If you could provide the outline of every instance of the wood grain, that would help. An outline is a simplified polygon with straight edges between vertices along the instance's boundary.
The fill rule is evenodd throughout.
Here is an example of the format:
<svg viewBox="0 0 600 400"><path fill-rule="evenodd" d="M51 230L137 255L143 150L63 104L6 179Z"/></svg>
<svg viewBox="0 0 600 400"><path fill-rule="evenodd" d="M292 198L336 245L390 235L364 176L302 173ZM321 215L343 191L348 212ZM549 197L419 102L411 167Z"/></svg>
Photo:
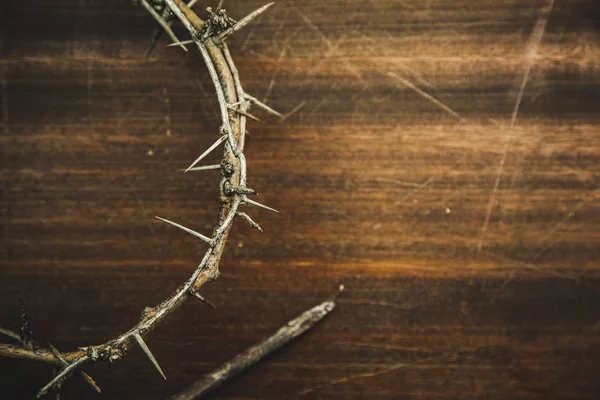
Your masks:
<svg viewBox="0 0 600 400"><path fill-rule="evenodd" d="M327 297L343 282L347 289L331 316L315 330L211 395L210 399L592 399L600 397L600 191L598 186L600 153L600 14L594 0L555 1L540 43L531 40L548 1L309 1L282 1L229 42L247 92L284 113L305 105L282 123L253 109L266 123L250 122L247 149L250 187L259 190L258 200L282 211L280 216L254 209L246 211L266 230L261 235L239 220L231 233L219 279L202 292L218 309L189 303L146 339L169 379L164 382L139 350L114 365L98 364L86 368L110 399L164 399L276 329L283 322ZM1 156L0 327L15 328L19 318L18 297L26 304L37 341L53 343L60 351L102 342L133 326L143 308L157 304L190 275L204 250L204 244L155 220L156 214L203 232L209 232L216 217L218 172L180 173L218 133L217 101L199 54L159 46L148 61L144 57L153 23L143 10L121 1L8 1L1 4ZM0 392L11 398L29 398L52 377L50 368L27 361L0 360ZM64 389L64 398L97 398L79 379L72 379ZM261 5L261 1L227 1L228 14L239 18ZM510 120L528 63L531 67L514 125Z"/></svg>

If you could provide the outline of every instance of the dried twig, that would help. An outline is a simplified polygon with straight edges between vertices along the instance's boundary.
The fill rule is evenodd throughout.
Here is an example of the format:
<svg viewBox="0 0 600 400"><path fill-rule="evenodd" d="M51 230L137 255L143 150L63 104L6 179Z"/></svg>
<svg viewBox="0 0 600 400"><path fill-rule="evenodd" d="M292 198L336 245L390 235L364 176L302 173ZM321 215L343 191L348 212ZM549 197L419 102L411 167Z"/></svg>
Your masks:
<svg viewBox="0 0 600 400"><path fill-rule="evenodd" d="M225 381L233 377L261 360L265 357L304 333L314 326L335 308L335 304L334 299L329 299L303 313L283 326L272 335L241 353L201 379L194 383L182 392L169 398L169 400L192 400L213 390L220 386ZM341 285L339 290L340 292L345 288Z"/></svg>
<svg viewBox="0 0 600 400"><path fill-rule="evenodd" d="M247 203L277 212L273 209L248 199L247 195L255 192L246 187L247 174L245 157L243 153L246 116L229 109L228 104L240 104L240 111L247 112L248 105L237 72L225 43L220 40L240 28L267 8L270 4L249 15L230 29L214 30L201 19L181 0L165 0L166 7L162 15L172 13L186 27L202 55L215 88L221 113L221 128L219 139L186 170L214 169L215 165L193 168L195 164L220 144L224 142L224 151L220 166L222 174L220 202L216 223L211 238L202 236L209 246L201 261L190 278L179 287L175 292L155 307L144 309L137 324L121 335L103 344L83 347L76 351L61 354L48 349L30 350L23 345L24 338L20 337L21 345L0 344L0 356L34 360L53 364L62 368L54 378L37 393L39 397L60 386L75 369L86 363L96 362L104 360L115 361L123 357L128 350L136 345L140 346L163 376L162 371L145 342L142 338L178 307L191 295L204 299L196 293L204 284L218 277L218 267L231 226L240 206ZM179 42L172 32L168 23L145 0L141 0L142 4L174 41ZM165 219L162 220L192 233L192 231ZM218 8L220 18L224 18L224 10L220 10L221 1ZM10 331L2 331L9 336L16 338ZM227 187L231 189L227 192L223 189Z"/></svg>

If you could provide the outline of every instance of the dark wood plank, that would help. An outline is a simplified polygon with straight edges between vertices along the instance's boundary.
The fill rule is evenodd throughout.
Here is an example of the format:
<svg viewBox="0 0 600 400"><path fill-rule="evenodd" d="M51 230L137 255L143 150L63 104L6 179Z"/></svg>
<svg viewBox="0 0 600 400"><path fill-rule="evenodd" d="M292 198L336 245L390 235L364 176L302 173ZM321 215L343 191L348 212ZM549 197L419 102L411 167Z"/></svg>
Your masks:
<svg viewBox="0 0 600 400"><path fill-rule="evenodd" d="M101 399L165 398L277 328L283 322L331 294L342 281L348 287L335 312L316 329L209 397L213 399L448 399L590 399L600 397L600 191L598 187L600 152L600 14L594 0L555 1L541 43L530 44L546 1L345 1L307 2L284 0L230 41L246 90L284 113L305 104L283 124L266 116L264 125L251 122L247 152L250 186L259 190L261 201L283 211L280 216L249 210L266 231L259 235L240 221L234 227L218 279L203 292L218 307L216 311L188 303L147 339L169 379L165 383L138 350L114 365L98 364L87 368L104 390ZM214 139L218 128L216 100L199 55L160 46L149 60L143 58L153 24L144 11L122 1L6 1L1 5L1 156L0 327L13 328L19 321L18 297L26 303L37 341L49 341L64 351L107 340L132 326L143 308L158 303L188 277L204 250L204 245L154 219L155 214L184 223L200 231L210 231L216 215L218 173L179 173ZM50 368L29 362L1 359L0 392L11 398L30 398L51 376ZM98 398L74 378L65 387L64 398ZM257 1L229 1L227 13L239 17L263 4ZM509 123L528 63L531 67L514 125Z"/></svg>

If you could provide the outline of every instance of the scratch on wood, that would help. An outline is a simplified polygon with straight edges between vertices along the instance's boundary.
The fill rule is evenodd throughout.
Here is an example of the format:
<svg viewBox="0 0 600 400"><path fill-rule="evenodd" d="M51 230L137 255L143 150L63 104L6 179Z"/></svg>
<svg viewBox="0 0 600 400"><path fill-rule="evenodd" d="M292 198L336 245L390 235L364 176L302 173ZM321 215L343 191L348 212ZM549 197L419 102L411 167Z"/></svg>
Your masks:
<svg viewBox="0 0 600 400"><path fill-rule="evenodd" d="M424 369L437 368L443 363L450 362L457 357L453 356L451 357L433 357L420 360L416 362L395 363L388 367L368 372L351 375L337 379L309 388L303 390L293 395L285 398L298 398L324 388L359 379L375 377L387 374L404 368L417 369ZM434 364L430 363L432 361L437 361ZM442 364L446 367L447 367L447 364Z"/></svg>
<svg viewBox="0 0 600 400"><path fill-rule="evenodd" d="M574 216L577 211L578 211L586 205L591 201L596 200L599 192L600 194L600 189L595 189L590 195L593 199L588 198L582 201L576 205L564 215L562 219L556 223L554 227L549 231L545 237L541 239L540 243L544 243L554 236L559 227L563 225L566 221ZM534 260L538 260L552 245L552 242L548 242L543 249L538 252L534 258Z"/></svg>
<svg viewBox="0 0 600 400"><path fill-rule="evenodd" d="M310 18L303 13L295 6L293 6L296 12L311 29L319 35L328 48L332 55L337 55L336 50L330 39L314 24ZM361 73L350 63L346 57L340 55L340 59L347 69L359 79L361 83L366 84L366 83Z"/></svg>
<svg viewBox="0 0 600 400"><path fill-rule="evenodd" d="M394 72L388 71L387 75L395 79L416 92L418 94L436 105L449 114L461 121L465 120L459 114L443 103L434 97L420 89L411 82L403 78Z"/></svg>
<svg viewBox="0 0 600 400"><path fill-rule="evenodd" d="M516 98L508 129L505 138L506 142L503 151L499 165L497 174L486 210L486 216L480 232L476 255L479 255L484 241L499 185L503 172L510 143L509 136L516 121L522 99L528 80L531 69L535 61L538 49L543 37L548 20L554 4L554 0L549 0L548 4L543 8L534 28L525 52L525 64L523 76L518 94Z"/></svg>

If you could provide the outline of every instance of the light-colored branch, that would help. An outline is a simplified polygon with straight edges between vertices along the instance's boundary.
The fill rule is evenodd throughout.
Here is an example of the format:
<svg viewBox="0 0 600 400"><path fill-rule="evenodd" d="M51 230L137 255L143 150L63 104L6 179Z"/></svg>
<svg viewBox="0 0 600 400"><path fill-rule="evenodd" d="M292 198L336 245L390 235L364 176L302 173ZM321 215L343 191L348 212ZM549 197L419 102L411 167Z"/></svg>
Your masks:
<svg viewBox="0 0 600 400"><path fill-rule="evenodd" d="M313 327L326 316L335 308L335 301L331 299L323 302L303 313L283 326L272 335L241 353L201 379L194 383L182 392L169 398L169 400L192 400L204 395L220 386L225 381L244 371L244 370L258 362L268 355L277 350ZM340 293L343 289L343 285L340 285Z"/></svg>

